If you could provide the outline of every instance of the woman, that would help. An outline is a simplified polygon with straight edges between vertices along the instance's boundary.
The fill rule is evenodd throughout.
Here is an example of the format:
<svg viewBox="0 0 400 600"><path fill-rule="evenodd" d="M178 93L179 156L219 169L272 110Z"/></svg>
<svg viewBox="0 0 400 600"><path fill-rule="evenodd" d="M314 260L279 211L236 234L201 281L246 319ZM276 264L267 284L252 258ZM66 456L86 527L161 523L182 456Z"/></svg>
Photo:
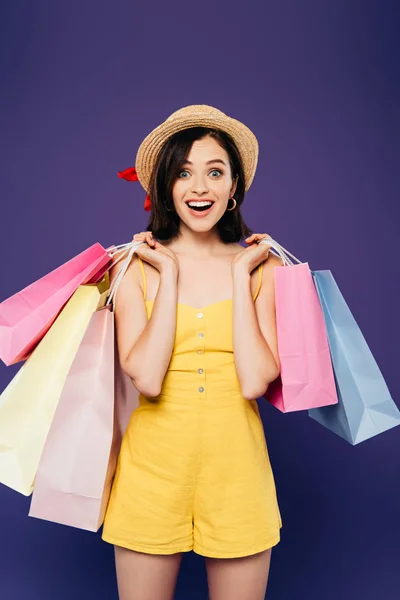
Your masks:
<svg viewBox="0 0 400 600"><path fill-rule="evenodd" d="M153 211L146 231L133 236L135 241L142 241L120 285L115 310L117 337L121 365L140 393L140 405L133 413L122 444L102 535L104 540L114 544L120 600L172 600L183 552L192 550L205 557L210 600L261 600L265 597L272 547L279 542L281 521L272 470L256 400L279 374L274 303L273 270L282 261L269 253L270 245L257 243L268 234L251 234L240 215L240 207L254 176L259 148L254 134L243 124L206 105L194 105L178 110L145 138L138 151L134 173L148 193L145 206ZM246 249L238 243L246 236Z"/></svg>

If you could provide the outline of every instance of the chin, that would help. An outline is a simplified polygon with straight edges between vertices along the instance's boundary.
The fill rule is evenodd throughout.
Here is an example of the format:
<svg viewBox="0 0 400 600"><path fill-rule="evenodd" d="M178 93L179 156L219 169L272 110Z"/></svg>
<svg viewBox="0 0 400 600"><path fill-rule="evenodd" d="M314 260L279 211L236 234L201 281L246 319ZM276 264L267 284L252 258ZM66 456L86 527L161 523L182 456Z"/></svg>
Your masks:
<svg viewBox="0 0 400 600"><path fill-rule="evenodd" d="M216 223L215 221L209 222L204 221L198 222L197 220L193 219L194 220L183 220L186 226L193 231L198 232L207 232L211 230L215 227Z"/></svg>

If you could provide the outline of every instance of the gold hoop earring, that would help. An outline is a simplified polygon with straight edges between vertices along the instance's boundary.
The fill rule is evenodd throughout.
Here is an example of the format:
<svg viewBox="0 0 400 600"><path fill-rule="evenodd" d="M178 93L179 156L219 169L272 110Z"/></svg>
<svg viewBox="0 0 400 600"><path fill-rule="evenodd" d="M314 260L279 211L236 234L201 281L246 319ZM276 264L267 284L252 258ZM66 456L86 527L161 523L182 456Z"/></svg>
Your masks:
<svg viewBox="0 0 400 600"><path fill-rule="evenodd" d="M225 210L231 211L235 209L237 204L236 199L232 197L233 198L229 198L229 200L233 200L234 204L232 208L228 208Z"/></svg>

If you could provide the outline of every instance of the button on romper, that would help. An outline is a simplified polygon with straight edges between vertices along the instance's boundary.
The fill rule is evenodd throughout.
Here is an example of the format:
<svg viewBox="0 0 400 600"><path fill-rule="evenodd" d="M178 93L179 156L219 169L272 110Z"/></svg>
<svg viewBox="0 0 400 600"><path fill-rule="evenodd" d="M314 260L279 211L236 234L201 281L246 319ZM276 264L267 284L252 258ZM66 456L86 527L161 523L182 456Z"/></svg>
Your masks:
<svg viewBox="0 0 400 600"><path fill-rule="evenodd" d="M137 551L156 554L169 554L190 550L207 557L224 558L246 556L268 549L279 542L282 523L264 431L256 400L246 400L242 395L234 361L232 331L233 304L231 298L207 305L200 309L181 303L177 303L177 321L173 352L160 395L153 399L139 395L139 405L133 412L122 443L101 538L110 543ZM144 298L146 298L146 279L142 260L138 257L143 279ZM153 300L145 300L148 319L151 315ZM260 289L262 273L261 262L255 299Z"/></svg>

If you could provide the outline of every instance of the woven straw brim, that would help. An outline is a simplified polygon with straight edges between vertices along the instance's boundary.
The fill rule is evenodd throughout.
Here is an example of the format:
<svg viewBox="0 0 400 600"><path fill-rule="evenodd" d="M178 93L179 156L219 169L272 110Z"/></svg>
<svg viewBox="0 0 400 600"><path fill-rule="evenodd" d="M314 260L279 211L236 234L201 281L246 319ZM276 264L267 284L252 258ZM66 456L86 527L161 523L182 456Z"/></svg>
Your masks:
<svg viewBox="0 0 400 600"><path fill-rule="evenodd" d="M223 114L207 114L193 112L180 117L165 121L149 133L141 144L137 152L135 164L138 179L145 191L149 193L149 180L159 152L166 140L175 133L184 129L197 126L212 127L223 131L231 135L237 146L243 163L245 182L245 191L247 192L254 178L258 160L259 148L257 138L249 128L239 121Z"/></svg>

